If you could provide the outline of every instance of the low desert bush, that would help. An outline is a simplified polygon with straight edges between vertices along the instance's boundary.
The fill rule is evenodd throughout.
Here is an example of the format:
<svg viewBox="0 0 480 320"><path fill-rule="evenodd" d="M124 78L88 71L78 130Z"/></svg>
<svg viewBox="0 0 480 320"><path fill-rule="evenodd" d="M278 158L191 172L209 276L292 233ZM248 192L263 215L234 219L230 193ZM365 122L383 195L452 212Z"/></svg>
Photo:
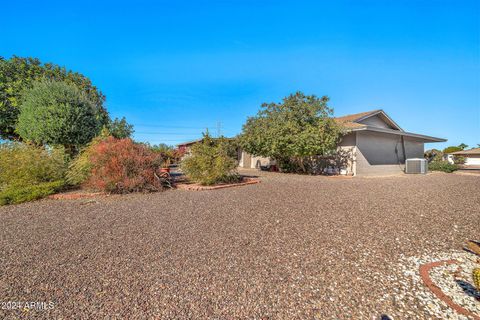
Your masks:
<svg viewBox="0 0 480 320"><path fill-rule="evenodd" d="M228 151L222 143L217 143L206 133L202 141L192 146L191 153L181 162L181 168L189 180L205 185L211 185L224 182L230 183L235 182L240 180L240 176L235 171L237 164L236 160L229 156Z"/></svg>
<svg viewBox="0 0 480 320"><path fill-rule="evenodd" d="M75 159L70 162L66 176L66 180L69 185L73 186L77 186L83 183L89 178L91 170L91 163L89 159L91 147L87 147L78 154Z"/></svg>
<svg viewBox="0 0 480 320"><path fill-rule="evenodd" d="M89 177L90 177L92 169L92 164L90 160L90 157L96 145L97 145L102 141L108 138L110 133L106 130L103 130L101 134L95 138L84 148L80 152L70 163L66 175L66 180L69 185L76 186L80 185L86 182Z"/></svg>
<svg viewBox="0 0 480 320"><path fill-rule="evenodd" d="M429 170L434 171L440 171L448 173L454 172L454 171L458 170L458 166L456 164L452 164L447 161L433 161L429 163L428 168Z"/></svg>
<svg viewBox="0 0 480 320"><path fill-rule="evenodd" d="M44 182L48 182L63 179L66 168L66 159L63 149L53 149L49 150L41 147L36 147L20 143L5 143L0 145L0 186L7 184L15 185L22 184L34 184Z"/></svg>
<svg viewBox="0 0 480 320"><path fill-rule="evenodd" d="M454 156L453 158L454 164L458 165L462 165L465 164L466 160L466 158L462 156Z"/></svg>
<svg viewBox="0 0 480 320"><path fill-rule="evenodd" d="M66 169L66 157L63 149L51 149L32 146L20 143L5 143L0 145L0 204L18 203L38 199L55 192L60 189L64 184L64 177Z"/></svg>
<svg viewBox="0 0 480 320"><path fill-rule="evenodd" d="M86 162L90 171L84 185L91 188L111 193L126 193L140 191L157 191L163 189L164 181L158 177L157 171L161 166L162 162L161 158L144 145L135 143L129 138L123 139L118 139L109 137L92 144L88 149L86 159L82 160Z"/></svg>
<svg viewBox="0 0 480 320"><path fill-rule="evenodd" d="M55 193L59 191L64 187L65 183L62 179L57 181L40 183L33 185L12 185L7 187L0 192L0 205L15 204L40 199Z"/></svg>

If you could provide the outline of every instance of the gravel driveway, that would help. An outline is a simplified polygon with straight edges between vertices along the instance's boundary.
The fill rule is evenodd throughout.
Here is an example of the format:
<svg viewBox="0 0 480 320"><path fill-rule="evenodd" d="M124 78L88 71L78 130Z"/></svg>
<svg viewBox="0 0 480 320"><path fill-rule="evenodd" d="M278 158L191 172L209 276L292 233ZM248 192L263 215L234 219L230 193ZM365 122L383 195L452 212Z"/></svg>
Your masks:
<svg viewBox="0 0 480 320"><path fill-rule="evenodd" d="M8 301L53 303L44 309L0 310L0 317L16 318L20 315L49 318L98 318L217 319L372 319L384 313L409 318L426 318L426 311L413 299L395 300L399 270L393 267L400 257L460 248L466 238L480 238L480 176L455 174L406 175L382 178L332 178L262 173L262 183L249 186L201 192L175 190L162 193L104 197L93 200L48 200L0 208L0 299L3 309Z"/></svg>

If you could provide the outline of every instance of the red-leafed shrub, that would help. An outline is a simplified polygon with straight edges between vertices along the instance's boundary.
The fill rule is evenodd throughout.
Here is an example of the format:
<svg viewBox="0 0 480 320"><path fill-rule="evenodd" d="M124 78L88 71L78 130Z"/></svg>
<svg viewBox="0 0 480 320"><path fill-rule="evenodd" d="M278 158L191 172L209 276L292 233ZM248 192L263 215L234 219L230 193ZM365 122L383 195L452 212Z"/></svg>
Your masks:
<svg viewBox="0 0 480 320"><path fill-rule="evenodd" d="M161 166L161 158L144 145L135 143L130 138L122 139L116 139L112 137L108 137L93 145L89 151L89 159L91 167L91 171L89 177L85 183L86 186L111 193L124 193L140 191L157 191L163 189L163 183L158 174L158 170Z"/></svg>

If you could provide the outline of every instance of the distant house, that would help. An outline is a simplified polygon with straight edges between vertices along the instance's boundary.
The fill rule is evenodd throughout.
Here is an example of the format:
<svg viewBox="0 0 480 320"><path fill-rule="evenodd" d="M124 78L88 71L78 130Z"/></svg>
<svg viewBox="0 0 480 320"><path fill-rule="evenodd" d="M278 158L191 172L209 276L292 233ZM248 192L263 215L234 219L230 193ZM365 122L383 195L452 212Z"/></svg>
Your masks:
<svg viewBox="0 0 480 320"><path fill-rule="evenodd" d="M411 158L424 158L424 143L444 142L447 140L415 133L406 132L381 109L334 118L341 125L347 130L338 147L339 154L345 154L346 160L341 168L334 168L340 172L352 175L386 175L404 172L405 160ZM239 168L257 168L275 163L270 158L254 156L240 149L238 153ZM196 140L179 144L178 147L188 152L190 146L202 140Z"/></svg>
<svg viewBox="0 0 480 320"><path fill-rule="evenodd" d="M189 142L184 142L180 144L177 145L178 150L184 154L189 154L192 146L197 143L203 141L203 139L196 139L198 140L187 141Z"/></svg>
<svg viewBox="0 0 480 320"><path fill-rule="evenodd" d="M199 139L198 139L185 142L178 144L177 145L177 149L182 153L186 155L189 155L191 151L192 146L195 144L203 141L203 138ZM234 139L232 138L227 138L223 137L220 139L232 140ZM213 138L211 139L215 141L219 140L219 138Z"/></svg>
<svg viewBox="0 0 480 320"><path fill-rule="evenodd" d="M453 158L458 156L466 158L465 159L464 167L467 169L470 168L476 168L480 169L480 148L472 148L474 149L467 150L463 150L450 153L447 156L448 161L453 164Z"/></svg>
<svg viewBox="0 0 480 320"><path fill-rule="evenodd" d="M438 138L404 131L400 126L396 123L382 110L371 111L334 118L335 120L346 128L347 132L343 137L339 145L338 150L346 154L348 158L343 168L336 168L347 174L358 175L385 175L399 173L404 171L405 160L409 158L423 158L424 152L424 143L445 142L446 139ZM256 168L260 164L263 166L268 164L270 159L261 157L255 157L243 151L239 156L239 166L245 168Z"/></svg>

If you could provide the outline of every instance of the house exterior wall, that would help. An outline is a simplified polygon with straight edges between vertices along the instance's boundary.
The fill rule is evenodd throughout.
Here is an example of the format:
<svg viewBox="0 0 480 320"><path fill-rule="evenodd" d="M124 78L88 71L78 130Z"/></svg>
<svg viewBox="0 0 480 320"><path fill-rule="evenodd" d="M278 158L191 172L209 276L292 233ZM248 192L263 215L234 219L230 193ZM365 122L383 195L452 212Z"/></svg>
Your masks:
<svg viewBox="0 0 480 320"><path fill-rule="evenodd" d="M356 175L356 132L350 132L342 137L342 139L339 144L337 149L339 152L341 154L348 158L346 170L347 170L347 175Z"/></svg>
<svg viewBox="0 0 480 320"><path fill-rule="evenodd" d="M406 159L413 158L424 158L424 142L418 141L414 139L407 137L405 137Z"/></svg>
<svg viewBox="0 0 480 320"><path fill-rule="evenodd" d="M245 162L244 152L240 149L242 148L238 148L237 152L238 166L242 168L242 166L243 168L245 163L246 161Z"/></svg>
<svg viewBox="0 0 480 320"><path fill-rule="evenodd" d="M240 151L239 163L239 167L244 168L249 168L253 169L255 168L259 168L259 165L264 166L266 166L272 164L272 162L270 158L263 157L253 156L244 151Z"/></svg>
<svg viewBox="0 0 480 320"><path fill-rule="evenodd" d="M271 164L271 158L261 157L252 156L251 161L251 168L258 168L261 166L266 166Z"/></svg>
<svg viewBox="0 0 480 320"><path fill-rule="evenodd" d="M404 155L401 136L390 134L366 131L356 133L357 146L356 151L355 171L356 175L386 175L400 173L404 171L404 158L423 158L424 147L424 143L404 136L405 151Z"/></svg>

